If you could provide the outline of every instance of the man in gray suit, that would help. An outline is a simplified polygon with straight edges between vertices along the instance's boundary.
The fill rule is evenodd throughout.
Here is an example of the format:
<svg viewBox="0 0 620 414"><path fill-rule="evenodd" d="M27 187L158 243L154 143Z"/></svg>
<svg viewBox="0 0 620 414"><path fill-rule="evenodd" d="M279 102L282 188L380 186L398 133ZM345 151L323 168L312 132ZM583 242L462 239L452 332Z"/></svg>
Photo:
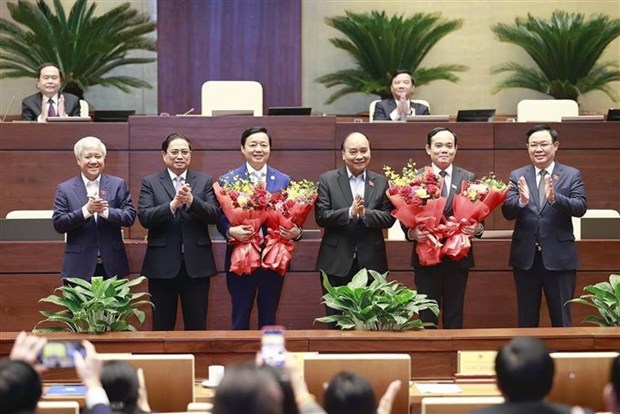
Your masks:
<svg viewBox="0 0 620 414"><path fill-rule="evenodd" d="M351 281L353 275L363 268L384 272L388 271L386 249L382 229L390 228L396 220L390 215L393 207L386 195L388 183L385 177L367 169L371 159L371 150L368 138L361 133L355 132L347 136L342 144L342 157L345 163L344 167L320 175L317 202L315 208L315 216L317 224L325 229L319 251L316 268L326 273L332 286L342 286ZM327 307L327 315L333 314L333 310Z"/></svg>
<svg viewBox="0 0 620 414"><path fill-rule="evenodd" d="M553 327L572 326L570 307L563 305L574 296L578 263L577 251L573 232L572 217L582 217L587 209L587 205L583 179L580 171L555 161L555 155L559 145L559 133L547 125L538 125L526 132L526 145L532 164L513 171L510 177L510 187L501 211L507 220L516 220L512 240L510 255L517 295L519 327L538 327L542 291L544 291L551 321Z"/></svg>
<svg viewBox="0 0 620 414"><path fill-rule="evenodd" d="M446 329L455 329L463 327L463 316L464 302L469 269L474 266L473 247L469 251L468 257L455 261L446 256L438 265L424 266L420 264L416 251L414 242L411 265L415 268L415 282L417 291L422 294L426 294L428 298L436 300L441 310L442 327ZM427 135L426 151L430 156L434 173L443 177L442 196L447 198L444 210L444 216L448 217L452 215L452 206L454 194L460 191L462 183L474 180L474 174L453 164L454 159L458 149L456 134L448 128L438 127L430 131ZM408 241L421 242L428 240L428 232L420 226L405 230ZM475 223L462 228L463 233L469 236L480 236L484 230L482 223ZM430 311L421 311L420 318L425 322L438 323L438 317Z"/></svg>
<svg viewBox="0 0 620 414"><path fill-rule="evenodd" d="M148 243L141 273L149 279L149 290L155 307L153 313L153 330L173 330L175 326L178 297L181 301L185 330L206 330L207 301L211 275L217 274L208 228L208 224L216 224L221 212L213 190L213 180L211 176L189 169L191 158L191 141L179 132L167 135L162 144L162 157L167 169L143 179L139 197L138 212L139 221L148 231Z"/></svg>

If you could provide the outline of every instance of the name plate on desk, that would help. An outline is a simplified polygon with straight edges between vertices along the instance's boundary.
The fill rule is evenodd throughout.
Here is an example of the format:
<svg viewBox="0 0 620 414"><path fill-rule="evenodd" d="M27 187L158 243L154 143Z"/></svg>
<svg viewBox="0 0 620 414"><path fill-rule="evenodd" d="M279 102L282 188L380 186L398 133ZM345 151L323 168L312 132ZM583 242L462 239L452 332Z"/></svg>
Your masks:
<svg viewBox="0 0 620 414"><path fill-rule="evenodd" d="M457 356L458 359L457 374L467 376L471 375L476 376L491 375L495 375L495 359L497 352L495 351L458 351Z"/></svg>

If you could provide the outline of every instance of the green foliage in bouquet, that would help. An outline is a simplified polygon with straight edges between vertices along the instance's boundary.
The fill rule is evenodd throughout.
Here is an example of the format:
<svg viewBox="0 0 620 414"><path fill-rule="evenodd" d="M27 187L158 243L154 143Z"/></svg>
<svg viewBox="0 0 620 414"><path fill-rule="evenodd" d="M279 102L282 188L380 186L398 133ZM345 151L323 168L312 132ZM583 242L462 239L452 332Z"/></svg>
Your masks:
<svg viewBox="0 0 620 414"><path fill-rule="evenodd" d="M62 286L56 289L57 295L53 294L38 301L61 306L63 310L55 311L39 311L47 318L37 323L34 331L43 332L55 332L66 331L80 333L102 333L112 331L137 331L130 321L134 316L141 325L145 320L145 313L141 308L154 305L149 301L142 299L151 296L146 292L132 293L131 288L142 283L146 279L143 275L133 280L112 278L104 280L101 276L94 276L90 282L79 278L67 278L71 285ZM38 327L49 323L53 326Z"/></svg>
<svg viewBox="0 0 620 414"><path fill-rule="evenodd" d="M609 282L602 282L592 285L585 286L583 290L589 293L568 301L567 303L578 303L595 308L600 313L600 318L593 315L587 316L583 322L598 325L602 327L620 327L620 275L612 273L609 277Z"/></svg>
<svg viewBox="0 0 620 414"><path fill-rule="evenodd" d="M328 292L323 297L323 303L327 306L340 312L340 314L318 318L314 321L326 323L334 322L342 329L350 329L380 331L402 331L414 329L422 329L426 326L435 326L431 323L423 323L418 317L420 311L429 310L438 316L439 310L436 300L427 299L426 295L419 294L396 281L387 281L387 273L381 274L373 270L361 269L346 286L332 287L325 273L321 271L323 278L323 285ZM369 275L374 280L368 285Z"/></svg>

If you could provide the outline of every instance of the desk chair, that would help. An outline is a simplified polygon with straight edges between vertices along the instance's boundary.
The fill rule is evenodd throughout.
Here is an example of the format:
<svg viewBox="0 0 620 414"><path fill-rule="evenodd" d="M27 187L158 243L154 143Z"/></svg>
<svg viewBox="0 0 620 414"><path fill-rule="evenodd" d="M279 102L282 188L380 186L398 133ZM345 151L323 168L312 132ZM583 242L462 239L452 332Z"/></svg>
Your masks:
<svg viewBox="0 0 620 414"><path fill-rule="evenodd" d="M208 81L202 84L201 93L201 99L202 115L207 116L214 116L214 111L228 112L232 113L236 111L242 112L247 111L252 111L253 116L263 116L263 87L259 82L253 81Z"/></svg>
<svg viewBox="0 0 620 414"><path fill-rule="evenodd" d="M522 100L518 103L517 112L517 122L561 122L563 116L578 116L580 112L576 101L564 99L551 99L547 100Z"/></svg>
<svg viewBox="0 0 620 414"><path fill-rule="evenodd" d="M80 106L80 117L88 117L90 116L89 111L89 106L88 102L84 100L80 100L79 102Z"/></svg>
<svg viewBox="0 0 620 414"><path fill-rule="evenodd" d="M500 404L504 402L504 397L485 397L481 396L479 397L426 397L422 399L421 408L421 414L466 414L475 409L487 407L491 405Z"/></svg>
<svg viewBox="0 0 620 414"><path fill-rule="evenodd" d="M37 414L79 414L79 403L76 401L39 401L37 405Z"/></svg>
<svg viewBox="0 0 620 414"><path fill-rule="evenodd" d="M369 107L369 122L374 122L373 116L374 114L376 104L382 100L374 100L370 102ZM430 105L426 100L414 99L415 100L410 100L415 103L422 104L428 107L430 112Z"/></svg>

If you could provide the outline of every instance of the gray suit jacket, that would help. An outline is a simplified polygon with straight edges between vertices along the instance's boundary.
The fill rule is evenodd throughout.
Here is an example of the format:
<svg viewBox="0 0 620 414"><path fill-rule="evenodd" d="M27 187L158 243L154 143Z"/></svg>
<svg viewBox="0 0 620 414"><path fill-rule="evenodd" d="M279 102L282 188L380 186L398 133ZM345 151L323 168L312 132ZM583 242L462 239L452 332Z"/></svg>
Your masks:
<svg viewBox="0 0 620 414"><path fill-rule="evenodd" d="M537 189L535 168L531 164L513 171L510 177L510 187L507 193L507 197L502 207L503 216L509 220L516 220L512 239L510 255L510 265L517 269L527 270L532 267L536 250L535 245L537 238L543 247L542 252L542 260L546 269L557 271L578 269L578 260L572 224L572 217L580 217L584 215L587 209L587 203L583 179L580 171L572 167L567 166L556 161L551 176L556 194L554 205L547 203L540 209ZM520 176L525 177L530 193L529 203L523 207L519 206L519 197L517 183Z"/></svg>
<svg viewBox="0 0 620 414"><path fill-rule="evenodd" d="M381 102L376 103L375 110L373 116L373 120L384 120L391 121L390 114L396 107L396 101L392 98L381 100ZM415 111L415 115L430 115L429 107L425 105L413 102L410 101L410 105Z"/></svg>
<svg viewBox="0 0 620 414"><path fill-rule="evenodd" d="M385 177L366 169L365 201L366 215L364 220L350 220L349 215L349 209L353 200L346 168L342 168L323 173L319 180L319 185L317 201L315 208L315 216L317 224L325 229L322 238L316 266L317 270L322 270L332 276L345 277L351 268L356 251L359 267L384 272L388 270L385 243L382 229L391 227L395 220L391 215L393 207L386 194L388 183Z"/></svg>
<svg viewBox="0 0 620 414"><path fill-rule="evenodd" d="M175 196L176 192L168 171L164 171L148 176L143 179L139 197L138 212L139 221L148 231L147 248L143 264L142 274L149 278L173 279L178 273L184 259L188 276L192 278L208 277L217 273L207 224L216 224L221 212L213 190L213 180L211 176L191 170L187 170L187 183L191 185L193 196L193 202L189 208L179 208L173 215L169 205Z"/></svg>
<svg viewBox="0 0 620 414"><path fill-rule="evenodd" d="M42 96L41 92L34 94L27 97L22 100L22 112L21 116L22 120L36 121L41 112ZM61 93L64 97L65 112L66 112L68 116L80 116L80 108L79 99L77 96L67 93Z"/></svg>

